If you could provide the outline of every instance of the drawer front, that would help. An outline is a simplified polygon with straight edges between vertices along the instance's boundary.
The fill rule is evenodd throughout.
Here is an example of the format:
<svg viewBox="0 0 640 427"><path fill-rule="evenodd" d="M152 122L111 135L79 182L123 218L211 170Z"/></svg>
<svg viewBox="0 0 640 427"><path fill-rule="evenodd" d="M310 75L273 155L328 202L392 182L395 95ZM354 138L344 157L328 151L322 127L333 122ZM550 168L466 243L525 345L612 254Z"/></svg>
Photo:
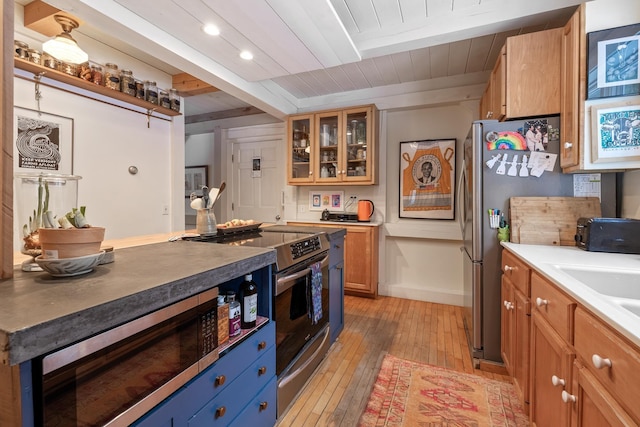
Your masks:
<svg viewBox="0 0 640 427"><path fill-rule="evenodd" d="M267 385L270 381L275 380L275 347L271 347L266 353L248 366L245 371L232 381L224 391L219 393L187 422L189 427L223 426L229 425L233 419L237 417L249 403L253 403L254 396Z"/></svg>
<svg viewBox="0 0 640 427"><path fill-rule="evenodd" d="M517 258L517 257L507 250L503 250L502 255L502 265L501 267L504 275L509 278L515 287L527 297L530 295L530 268L524 263Z"/></svg>
<svg viewBox="0 0 640 427"><path fill-rule="evenodd" d="M552 284L540 276L534 271L531 277L531 302L532 308L538 311L550 324L557 333L565 340L569 343L573 343L573 332L572 321L576 303Z"/></svg>
<svg viewBox="0 0 640 427"><path fill-rule="evenodd" d="M584 309L578 308L575 314L575 345L576 352L587 368L598 380L636 420L640 420L640 408L637 403L640 399L640 360L639 349L621 338L607 326ZM594 361L594 357L602 359Z"/></svg>
<svg viewBox="0 0 640 427"><path fill-rule="evenodd" d="M249 404L235 420L231 424L232 427L245 427L249 426L256 427L271 427L275 425L276 421L276 409L277 381L275 376L268 384Z"/></svg>
<svg viewBox="0 0 640 427"><path fill-rule="evenodd" d="M201 407L213 397L227 388L233 380L255 360L270 349L275 346L275 322L270 322L224 355L215 363L194 380L190 388L190 392L194 399L201 400L196 407Z"/></svg>

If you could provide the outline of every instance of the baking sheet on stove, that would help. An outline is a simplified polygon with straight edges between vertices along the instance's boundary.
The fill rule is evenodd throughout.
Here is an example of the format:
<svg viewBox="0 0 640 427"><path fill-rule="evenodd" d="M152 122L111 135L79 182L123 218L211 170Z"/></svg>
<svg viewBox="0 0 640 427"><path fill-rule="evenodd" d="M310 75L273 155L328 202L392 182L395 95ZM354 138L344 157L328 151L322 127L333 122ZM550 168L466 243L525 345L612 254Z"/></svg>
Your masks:
<svg viewBox="0 0 640 427"><path fill-rule="evenodd" d="M240 226L226 227L222 227L218 226L217 229L218 235L224 236L229 235L240 233L247 233L254 232L258 231L262 223L256 223L248 225Z"/></svg>

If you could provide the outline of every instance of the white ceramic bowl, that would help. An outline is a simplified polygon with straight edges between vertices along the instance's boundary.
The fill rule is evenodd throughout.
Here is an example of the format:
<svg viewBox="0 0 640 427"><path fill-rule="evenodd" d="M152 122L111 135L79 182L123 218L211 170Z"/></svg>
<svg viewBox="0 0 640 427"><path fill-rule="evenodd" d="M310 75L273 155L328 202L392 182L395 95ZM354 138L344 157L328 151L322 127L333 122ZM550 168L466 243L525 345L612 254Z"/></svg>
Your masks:
<svg viewBox="0 0 640 427"><path fill-rule="evenodd" d="M101 251L97 253L79 257L58 259L44 258L41 255L35 258L36 263L44 270L55 277L66 277L80 275L88 273L100 262L105 251Z"/></svg>

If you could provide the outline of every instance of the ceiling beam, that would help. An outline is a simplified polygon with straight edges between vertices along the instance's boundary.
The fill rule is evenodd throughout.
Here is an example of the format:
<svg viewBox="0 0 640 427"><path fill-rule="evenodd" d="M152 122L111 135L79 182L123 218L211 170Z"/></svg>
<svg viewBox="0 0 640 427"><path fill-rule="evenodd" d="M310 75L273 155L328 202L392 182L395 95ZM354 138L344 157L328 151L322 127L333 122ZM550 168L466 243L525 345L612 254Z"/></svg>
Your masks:
<svg viewBox="0 0 640 427"><path fill-rule="evenodd" d="M185 116L185 124L190 124L202 122L218 120L236 117L246 116L258 114L263 114L264 112L258 108L251 106L239 108L216 112L201 114L190 116Z"/></svg>
<svg viewBox="0 0 640 427"><path fill-rule="evenodd" d="M83 21L68 13L60 10L40 0L34 0L24 6L24 26L48 37L56 36L62 32L62 26L54 20L54 15L61 15L72 19L77 22L80 27L83 23Z"/></svg>
<svg viewBox="0 0 640 427"><path fill-rule="evenodd" d="M172 87L175 88L182 97L186 97L204 94L219 91L219 89L187 73L180 73L172 76Z"/></svg>

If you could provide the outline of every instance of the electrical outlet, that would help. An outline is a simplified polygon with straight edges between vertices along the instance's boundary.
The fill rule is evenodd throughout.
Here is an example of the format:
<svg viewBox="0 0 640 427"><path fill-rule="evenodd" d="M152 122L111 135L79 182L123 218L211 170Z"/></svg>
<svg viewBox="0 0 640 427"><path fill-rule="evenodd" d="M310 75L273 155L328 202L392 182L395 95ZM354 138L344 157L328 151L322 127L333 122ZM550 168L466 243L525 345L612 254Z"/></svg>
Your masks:
<svg viewBox="0 0 640 427"><path fill-rule="evenodd" d="M169 206L167 205L163 205L162 211L162 215L169 215Z"/></svg>
<svg viewBox="0 0 640 427"><path fill-rule="evenodd" d="M300 205L299 207L298 205L298 213L305 213L306 210L304 205Z"/></svg>

